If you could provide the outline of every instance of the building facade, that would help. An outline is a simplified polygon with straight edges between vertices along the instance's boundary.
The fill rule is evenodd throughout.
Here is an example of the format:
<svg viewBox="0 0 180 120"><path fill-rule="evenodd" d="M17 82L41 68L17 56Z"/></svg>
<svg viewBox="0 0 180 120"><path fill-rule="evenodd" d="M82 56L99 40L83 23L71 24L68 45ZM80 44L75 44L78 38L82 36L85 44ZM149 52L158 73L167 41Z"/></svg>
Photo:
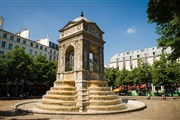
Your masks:
<svg viewBox="0 0 180 120"><path fill-rule="evenodd" d="M109 66L110 67L116 68L120 70L124 69L131 70L137 67L138 65L138 60L142 59L146 63L150 64L151 65L153 64L155 60L159 60L160 59L160 55L163 53L169 53L167 54L171 53L171 48L168 48L164 50L161 48L155 47L151 47L153 48L147 48L139 50L131 51L120 53L119 53L115 55L110 59Z"/></svg>
<svg viewBox="0 0 180 120"><path fill-rule="evenodd" d="M3 29L3 19L1 16L0 20L1 19L2 26L0 30L0 54L6 54L14 48L17 47L24 49L25 52L30 55L35 56L39 54L40 54L46 57L47 60L57 60L58 56L58 45L54 43L49 40L49 37L47 37L43 39L37 40L39 41L34 41L29 39L29 33L30 33L29 29L25 29L25 30L19 33L15 34L10 32Z"/></svg>

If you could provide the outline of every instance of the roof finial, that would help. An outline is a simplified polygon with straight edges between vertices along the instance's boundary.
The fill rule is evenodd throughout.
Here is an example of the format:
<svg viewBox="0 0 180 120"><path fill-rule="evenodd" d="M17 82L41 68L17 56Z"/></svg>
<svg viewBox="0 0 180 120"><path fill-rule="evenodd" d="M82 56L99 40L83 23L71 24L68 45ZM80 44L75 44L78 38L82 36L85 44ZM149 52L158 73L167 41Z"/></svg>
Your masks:
<svg viewBox="0 0 180 120"><path fill-rule="evenodd" d="M81 13L81 17L84 17L83 10Z"/></svg>

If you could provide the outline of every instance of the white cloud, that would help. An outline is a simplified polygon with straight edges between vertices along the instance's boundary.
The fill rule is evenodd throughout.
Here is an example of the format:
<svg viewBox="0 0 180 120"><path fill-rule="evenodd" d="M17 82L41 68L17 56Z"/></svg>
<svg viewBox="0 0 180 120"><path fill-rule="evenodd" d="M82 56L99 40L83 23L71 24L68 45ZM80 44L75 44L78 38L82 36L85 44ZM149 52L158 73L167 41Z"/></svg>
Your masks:
<svg viewBox="0 0 180 120"><path fill-rule="evenodd" d="M126 34L131 34L136 32L138 30L134 27L129 27L131 28L128 28L126 32L128 33Z"/></svg>

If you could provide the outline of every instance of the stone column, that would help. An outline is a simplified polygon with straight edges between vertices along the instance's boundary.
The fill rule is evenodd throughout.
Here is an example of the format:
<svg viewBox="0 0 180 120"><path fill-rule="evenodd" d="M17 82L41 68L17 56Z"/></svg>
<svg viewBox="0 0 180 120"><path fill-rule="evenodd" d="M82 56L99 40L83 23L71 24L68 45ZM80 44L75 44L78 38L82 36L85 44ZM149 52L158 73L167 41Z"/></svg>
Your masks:
<svg viewBox="0 0 180 120"><path fill-rule="evenodd" d="M87 89L87 81L85 80L76 80L75 83L76 83L77 91L77 103L76 101L77 105L78 107L79 105L79 112L85 112L86 111L86 107L88 98L87 99L88 94Z"/></svg>

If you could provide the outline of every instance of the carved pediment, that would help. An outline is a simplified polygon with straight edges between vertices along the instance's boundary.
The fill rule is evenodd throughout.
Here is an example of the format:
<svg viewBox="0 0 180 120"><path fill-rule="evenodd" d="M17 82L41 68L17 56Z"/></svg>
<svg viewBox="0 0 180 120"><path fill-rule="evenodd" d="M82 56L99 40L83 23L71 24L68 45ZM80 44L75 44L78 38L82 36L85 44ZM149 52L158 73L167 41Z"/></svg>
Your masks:
<svg viewBox="0 0 180 120"><path fill-rule="evenodd" d="M88 26L91 27L93 28L91 29L97 30L95 31L99 31L98 32L103 34L104 33L99 27L96 23L90 22L92 23L88 23Z"/></svg>
<svg viewBox="0 0 180 120"><path fill-rule="evenodd" d="M65 26L62 30L61 28L61 33L60 38L62 38L73 34L78 32L82 30L83 26L82 28L82 23L72 23L74 22L67 24L67 26Z"/></svg>
<svg viewBox="0 0 180 120"><path fill-rule="evenodd" d="M87 26L87 30L86 31L94 36L98 37L98 38L102 39L102 36L104 32L94 23L89 23Z"/></svg>
<svg viewBox="0 0 180 120"><path fill-rule="evenodd" d="M67 29L72 26L76 25L78 23L71 21L69 22L61 29L60 28L60 32L61 32Z"/></svg>

